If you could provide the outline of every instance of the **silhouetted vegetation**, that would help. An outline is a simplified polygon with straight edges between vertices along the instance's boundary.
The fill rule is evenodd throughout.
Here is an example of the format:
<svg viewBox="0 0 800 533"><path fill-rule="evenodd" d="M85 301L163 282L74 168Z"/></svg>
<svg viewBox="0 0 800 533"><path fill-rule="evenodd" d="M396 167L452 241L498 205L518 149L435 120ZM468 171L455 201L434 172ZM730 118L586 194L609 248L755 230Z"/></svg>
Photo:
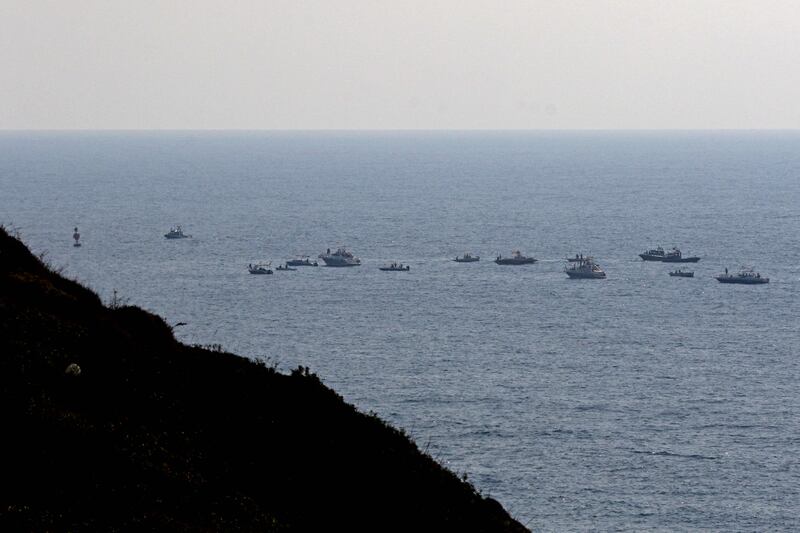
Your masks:
<svg viewBox="0 0 800 533"><path fill-rule="evenodd" d="M0 496L0 531L206 530L211 531L525 531L495 500L481 496L473 487L418 450L411 440L376 417L357 412L307 368L300 367L286 376L275 369L225 352L216 345L213 350L178 343L165 320L115 299L106 307L96 293L54 272L19 241L0 229L0 383L3 421Z"/></svg>

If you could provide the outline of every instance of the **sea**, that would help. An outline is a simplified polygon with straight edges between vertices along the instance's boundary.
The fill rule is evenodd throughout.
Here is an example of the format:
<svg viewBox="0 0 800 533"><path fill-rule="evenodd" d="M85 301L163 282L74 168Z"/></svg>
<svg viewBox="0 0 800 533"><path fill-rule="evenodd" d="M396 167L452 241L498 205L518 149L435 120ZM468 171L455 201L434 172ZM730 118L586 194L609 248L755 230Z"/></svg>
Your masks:
<svg viewBox="0 0 800 533"><path fill-rule="evenodd" d="M163 316L184 343L214 346L276 366L281 372L305 365L352 404L405 430L421 449L501 503L518 520L536 531L800 531L800 131L326 131L4 132L0 133L0 221L52 264L97 291L105 301L135 304ZM273 267L300 254L312 257L344 245L363 262L356 268L306 268L264 276L249 275L247 264L271 260ZM659 245L702 257L692 278L669 277L674 265L642 261L637 254ZM563 273L567 256L592 255L609 276L604 280L571 280ZM771 282L757 286L719 284L712 276L750 266ZM539 259L533 266L498 266L492 260L516 250ZM409 272L383 272L378 268L391 260L410 265ZM191 239L166 240L164 234L179 223ZM481 261L462 265L452 260L468 251ZM75 226L83 246L72 247Z"/></svg>

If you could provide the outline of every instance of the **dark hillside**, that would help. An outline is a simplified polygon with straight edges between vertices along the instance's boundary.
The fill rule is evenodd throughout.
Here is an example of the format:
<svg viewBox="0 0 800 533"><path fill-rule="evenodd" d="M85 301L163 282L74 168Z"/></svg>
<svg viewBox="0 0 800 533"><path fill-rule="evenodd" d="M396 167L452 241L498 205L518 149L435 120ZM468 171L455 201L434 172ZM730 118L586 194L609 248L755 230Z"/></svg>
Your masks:
<svg viewBox="0 0 800 533"><path fill-rule="evenodd" d="M0 466L0 531L124 530L397 531L527 531L494 500L484 497L420 451L412 441L377 418L361 414L307 370L299 369L288 376L238 356L183 345L175 340L170 327L160 318L135 307L106 307L92 291L55 273L0 228L0 379L2 427Z"/></svg>

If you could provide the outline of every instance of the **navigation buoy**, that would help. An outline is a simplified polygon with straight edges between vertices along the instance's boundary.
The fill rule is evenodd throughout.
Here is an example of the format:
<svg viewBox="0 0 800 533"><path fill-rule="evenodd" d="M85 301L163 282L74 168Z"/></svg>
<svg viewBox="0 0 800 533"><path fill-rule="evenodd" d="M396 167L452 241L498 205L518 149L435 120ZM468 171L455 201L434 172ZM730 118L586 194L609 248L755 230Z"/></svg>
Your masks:
<svg viewBox="0 0 800 533"><path fill-rule="evenodd" d="M77 227L74 228L73 238L75 242L74 242L73 246L76 247L80 247L81 243L79 242L80 236L79 232Z"/></svg>

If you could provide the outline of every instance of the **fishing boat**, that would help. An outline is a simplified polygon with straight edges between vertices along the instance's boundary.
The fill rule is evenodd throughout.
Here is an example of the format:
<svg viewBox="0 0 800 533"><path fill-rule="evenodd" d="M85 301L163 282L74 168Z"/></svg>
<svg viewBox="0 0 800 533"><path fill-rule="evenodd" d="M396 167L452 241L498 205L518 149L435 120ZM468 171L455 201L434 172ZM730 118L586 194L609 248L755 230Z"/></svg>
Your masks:
<svg viewBox="0 0 800 533"><path fill-rule="evenodd" d="M678 248L674 247L669 251L666 251L660 246L654 249L648 250L638 255L645 261L652 261L676 263L697 263L701 258L696 256L685 257Z"/></svg>
<svg viewBox="0 0 800 533"><path fill-rule="evenodd" d="M183 233L182 229L180 225L172 228L164 235L165 238L170 239L178 239L189 238L190 236Z"/></svg>
<svg viewBox="0 0 800 533"><path fill-rule="evenodd" d="M288 264L281 266L282 265L278 265L275 269L277 271L294 271L298 270L295 268L291 268Z"/></svg>
<svg viewBox="0 0 800 533"><path fill-rule="evenodd" d="M500 255L498 255L494 262L499 265L519 265L532 264L537 262L536 258L524 256L518 249L512 252L511 257L505 257L505 258Z"/></svg>
<svg viewBox="0 0 800 533"><path fill-rule="evenodd" d="M404 265L401 263L393 262L378 268L382 271L410 271L410 265Z"/></svg>
<svg viewBox="0 0 800 533"><path fill-rule="evenodd" d="M658 248L648 250L638 255L645 261L663 261L666 254L664 250L661 246L656 247Z"/></svg>
<svg viewBox="0 0 800 533"><path fill-rule="evenodd" d="M662 260L663 262L674 263L695 263L699 261L701 257L694 256L686 257L682 255L681 251L677 248L674 248L665 254Z"/></svg>
<svg viewBox="0 0 800 533"><path fill-rule="evenodd" d="M748 267L742 267L738 273L729 273L727 267L724 273L714 277L721 283L740 284L756 285L754 284L765 284L769 283L769 278L763 277L752 268Z"/></svg>
<svg viewBox="0 0 800 533"><path fill-rule="evenodd" d="M477 262L480 260L480 256L473 256L469 253L464 253L464 255L460 257L455 257L453 261L461 263L464 263Z"/></svg>
<svg viewBox="0 0 800 533"><path fill-rule="evenodd" d="M694 272L690 271L684 271L680 269L677 269L677 270L669 272L669 276L676 277L689 277L693 278L694 276Z"/></svg>

